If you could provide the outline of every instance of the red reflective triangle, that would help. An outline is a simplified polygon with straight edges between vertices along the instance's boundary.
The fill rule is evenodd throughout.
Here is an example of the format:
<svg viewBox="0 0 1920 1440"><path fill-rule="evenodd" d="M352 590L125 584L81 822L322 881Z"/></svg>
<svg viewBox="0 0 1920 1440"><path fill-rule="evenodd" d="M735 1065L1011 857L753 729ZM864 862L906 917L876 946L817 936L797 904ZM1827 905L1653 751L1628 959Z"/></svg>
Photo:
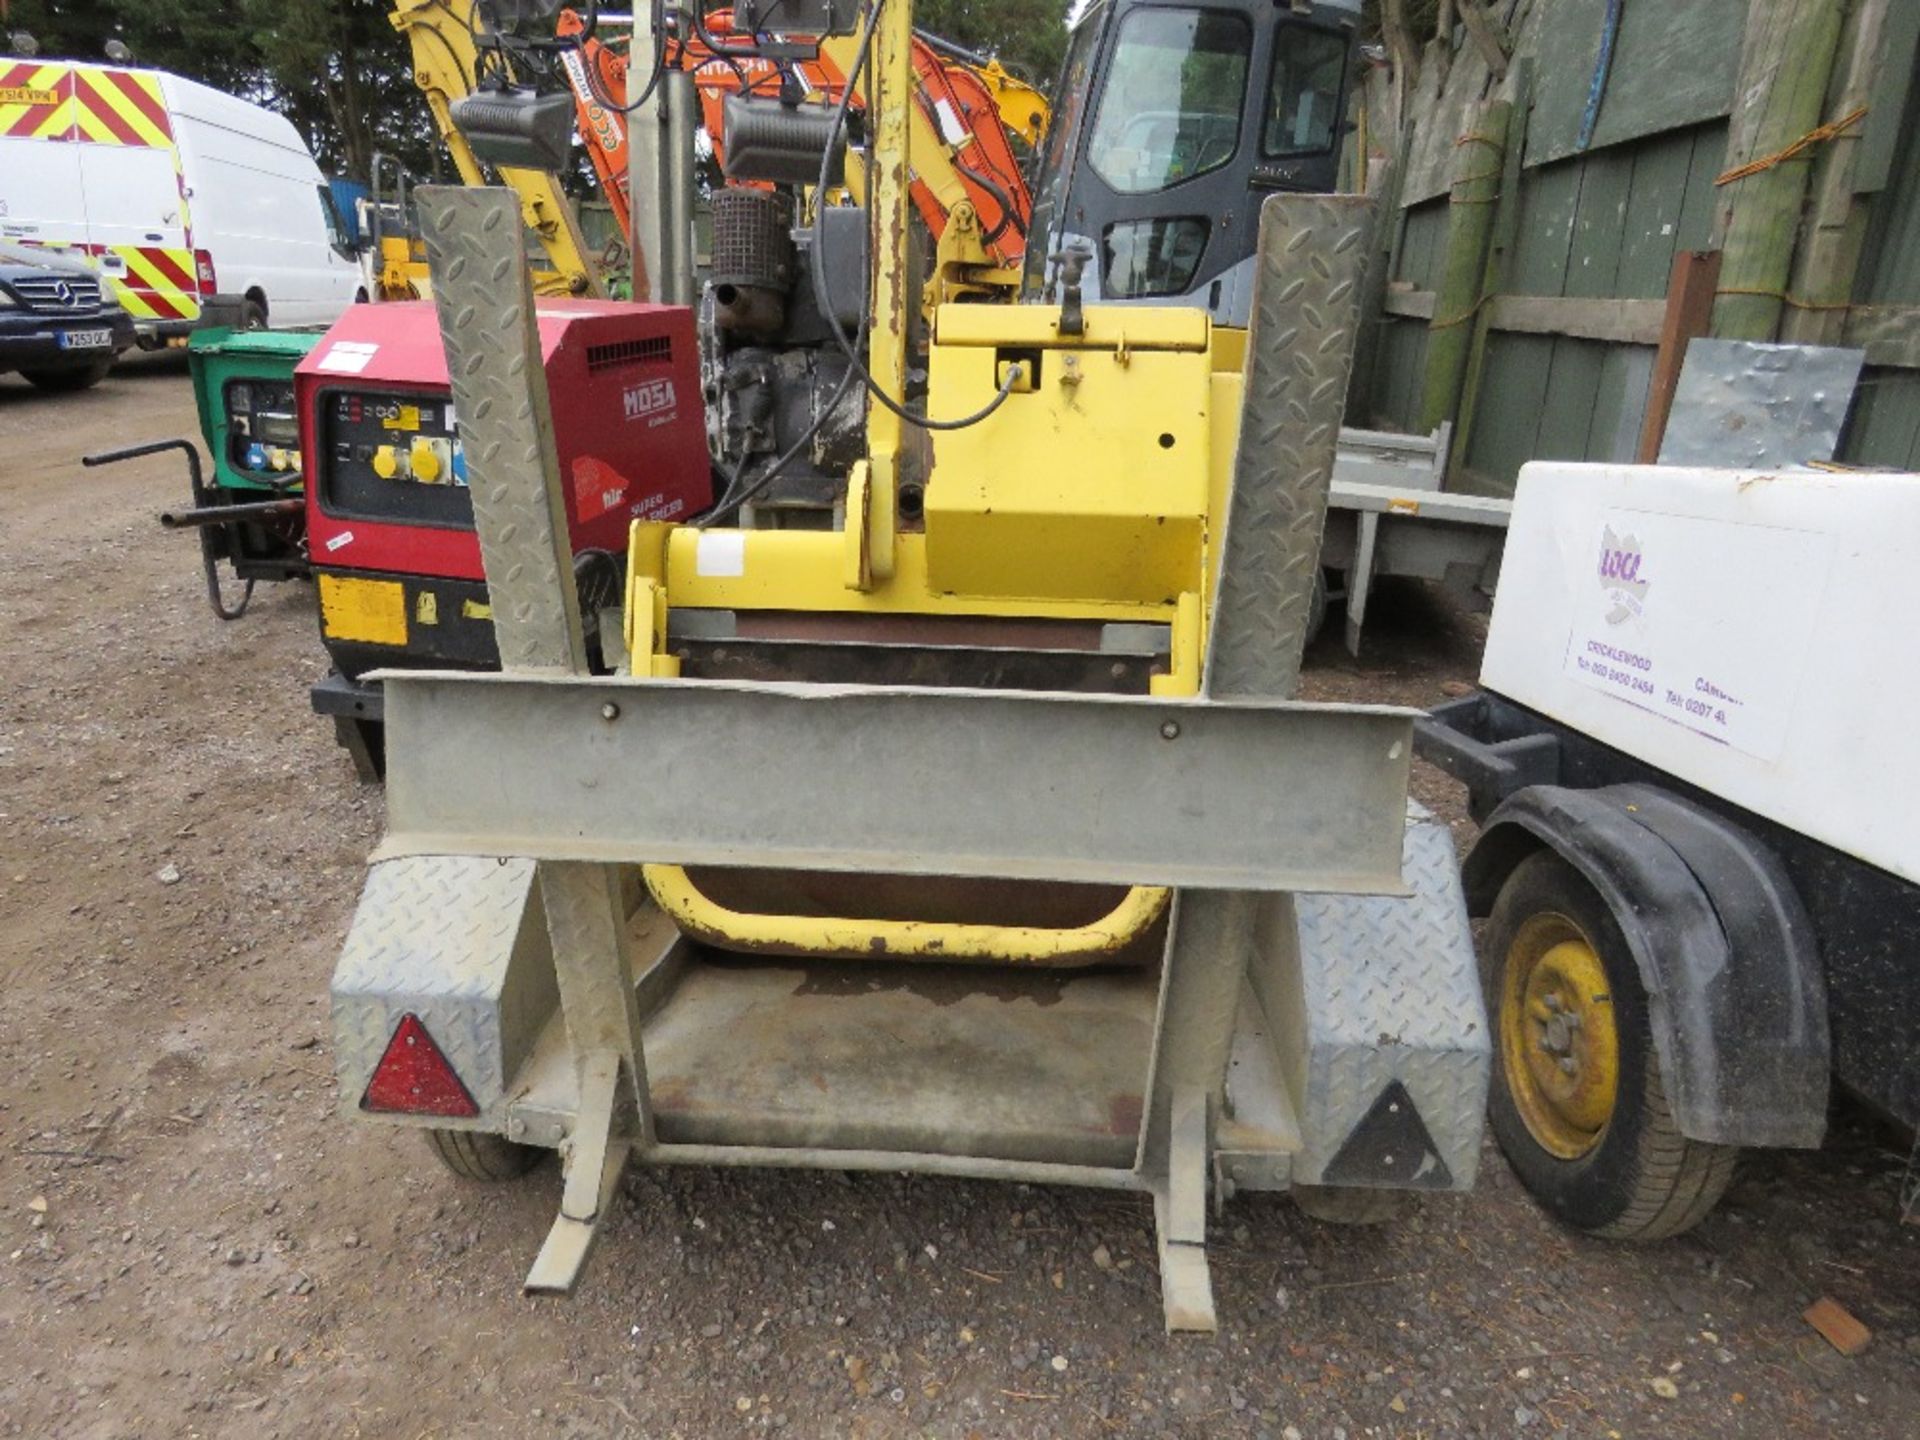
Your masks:
<svg viewBox="0 0 1920 1440"><path fill-rule="evenodd" d="M359 1104L363 1110L467 1118L479 1115L479 1107L429 1032L413 1013L403 1014Z"/></svg>

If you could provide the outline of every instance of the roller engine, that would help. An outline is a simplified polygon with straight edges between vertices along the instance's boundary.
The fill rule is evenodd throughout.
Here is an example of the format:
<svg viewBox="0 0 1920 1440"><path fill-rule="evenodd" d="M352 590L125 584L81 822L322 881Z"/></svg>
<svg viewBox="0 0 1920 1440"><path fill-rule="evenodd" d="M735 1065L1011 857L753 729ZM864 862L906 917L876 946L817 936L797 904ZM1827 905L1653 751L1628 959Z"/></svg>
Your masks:
<svg viewBox="0 0 1920 1440"><path fill-rule="evenodd" d="M824 244L816 244L813 227L796 224L796 204L791 191L730 184L713 195L713 259L702 310L703 366L711 448L724 473L737 478L736 492L747 488L752 467L770 465L796 446L798 450L745 508L755 525L827 525L843 494L848 470L864 451L866 398L847 356L832 338L830 326L850 335L859 324L867 303L867 211L862 207L835 207L823 215ZM831 313L823 312L817 297L822 288L830 298ZM823 285L816 285L814 271L823 266Z"/></svg>

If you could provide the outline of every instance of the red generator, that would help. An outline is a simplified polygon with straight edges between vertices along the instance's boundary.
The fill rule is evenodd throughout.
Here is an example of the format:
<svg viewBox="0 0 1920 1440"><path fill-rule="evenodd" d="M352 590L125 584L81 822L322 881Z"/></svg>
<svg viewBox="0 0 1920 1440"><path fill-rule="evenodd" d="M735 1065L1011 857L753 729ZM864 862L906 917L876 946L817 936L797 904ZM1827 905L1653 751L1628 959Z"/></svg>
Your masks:
<svg viewBox="0 0 1920 1440"><path fill-rule="evenodd" d="M331 717L362 778L377 781L384 767L381 691L360 677L378 668L494 669L498 658L461 442L435 307L427 302L354 305L312 348L296 370L295 395L306 468L307 531L323 639L334 670L311 691L315 712ZM684 307L543 298L536 312L554 429L590 650L597 642L595 613L621 601L630 521L693 517L713 503L713 489L692 314Z"/></svg>

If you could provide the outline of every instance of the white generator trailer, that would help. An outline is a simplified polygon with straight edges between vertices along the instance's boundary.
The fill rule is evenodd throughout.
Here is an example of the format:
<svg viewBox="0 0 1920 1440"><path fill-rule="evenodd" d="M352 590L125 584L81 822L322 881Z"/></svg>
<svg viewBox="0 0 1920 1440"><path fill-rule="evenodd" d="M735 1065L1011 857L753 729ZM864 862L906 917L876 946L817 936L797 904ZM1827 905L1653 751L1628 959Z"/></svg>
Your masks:
<svg viewBox="0 0 1920 1440"><path fill-rule="evenodd" d="M1697 1224L1725 1190L1742 1147L1817 1147L1826 1130L1831 1078L1910 1130L1920 1118L1920 756L1905 732L1920 703L1911 617L1920 612L1920 476L1891 474L1738 471L1537 463L1522 472L1478 692L1440 707L1418 729L1420 752L1467 784L1482 833L1463 867L1470 911L1483 917L1482 978L1495 1036L1491 1126L1519 1177L1550 1212L1576 1227L1610 1237L1654 1239Z"/></svg>

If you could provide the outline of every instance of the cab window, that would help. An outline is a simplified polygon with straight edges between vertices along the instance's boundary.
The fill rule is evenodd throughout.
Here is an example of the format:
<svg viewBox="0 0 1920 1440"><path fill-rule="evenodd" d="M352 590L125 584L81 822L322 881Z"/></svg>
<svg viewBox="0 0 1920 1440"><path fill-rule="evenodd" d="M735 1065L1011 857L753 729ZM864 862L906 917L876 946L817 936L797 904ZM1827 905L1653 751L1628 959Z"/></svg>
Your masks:
<svg viewBox="0 0 1920 1440"><path fill-rule="evenodd" d="M1098 3L1085 13L1074 30L1056 94L1063 97L1054 112L1045 138L1040 173L1042 178L1034 196L1032 232L1037 237L1065 225L1065 217L1057 213L1067 188L1070 156L1082 123L1082 110L1089 83L1101 22ZM1024 284L1031 290L1039 290L1045 275L1050 244L1034 238L1026 246Z"/></svg>
<svg viewBox="0 0 1920 1440"><path fill-rule="evenodd" d="M335 199L330 187L323 185L316 187L331 248L344 258L353 258L354 248L345 223L337 207Z"/></svg>
<svg viewBox="0 0 1920 1440"><path fill-rule="evenodd" d="M1124 221L1108 226L1103 237L1104 263L1102 270L1102 293L1116 299L1182 296L1191 289L1205 251L1211 228L1204 216Z"/></svg>
<svg viewBox="0 0 1920 1440"><path fill-rule="evenodd" d="M1113 189L1124 194L1144 194L1168 188L1226 165L1237 151L1252 36L1247 20L1236 14L1201 9L1155 8L1135 10L1123 20L1106 76L1088 152L1092 169Z"/></svg>
<svg viewBox="0 0 1920 1440"><path fill-rule="evenodd" d="M1333 147L1336 138L1348 44L1341 34L1292 24L1276 33L1266 121L1262 138L1262 152L1267 159L1323 153Z"/></svg>

